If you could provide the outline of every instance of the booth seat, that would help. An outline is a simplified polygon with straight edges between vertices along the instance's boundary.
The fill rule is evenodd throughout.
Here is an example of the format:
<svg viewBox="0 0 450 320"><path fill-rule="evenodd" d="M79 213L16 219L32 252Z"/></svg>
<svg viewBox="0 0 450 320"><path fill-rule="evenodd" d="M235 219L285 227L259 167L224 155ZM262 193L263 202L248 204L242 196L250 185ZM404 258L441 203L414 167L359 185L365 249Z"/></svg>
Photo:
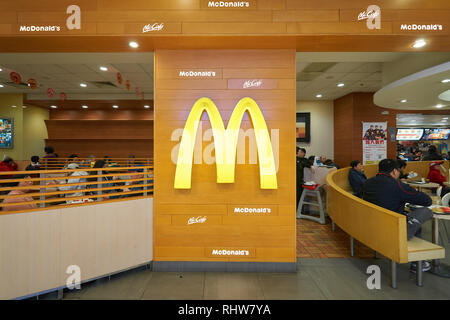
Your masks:
<svg viewBox="0 0 450 320"><path fill-rule="evenodd" d="M422 271L421 266L423 260L441 259L445 257L445 248L416 237L407 242L406 227L406 216L383 208L363 200L353 195L348 180L349 168L344 168L330 173L327 177L327 194L328 214L332 220L336 224L351 237L351 243L355 239L370 248L391 260L391 286L396 289L396 264L418 261L417 285L422 287ZM364 167L368 178L375 175L377 171L377 165L369 165ZM424 171L428 164L427 162L413 164L418 168L424 167L419 172Z"/></svg>

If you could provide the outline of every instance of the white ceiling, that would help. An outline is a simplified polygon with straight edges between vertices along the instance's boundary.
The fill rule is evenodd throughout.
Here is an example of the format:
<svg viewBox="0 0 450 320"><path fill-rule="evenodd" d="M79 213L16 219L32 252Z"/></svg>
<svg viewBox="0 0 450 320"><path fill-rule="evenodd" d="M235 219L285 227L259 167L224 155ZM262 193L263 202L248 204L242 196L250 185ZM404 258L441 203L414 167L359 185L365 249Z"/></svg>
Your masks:
<svg viewBox="0 0 450 320"><path fill-rule="evenodd" d="M446 62L407 76L391 83L374 94L374 103L379 106L389 108L410 110L431 109L436 109L436 105L441 105L443 110L450 108L450 102L445 99L445 92L450 89L450 83L441 83L445 79L450 79L450 62ZM401 99L405 99L408 101L402 104Z"/></svg>
<svg viewBox="0 0 450 320"><path fill-rule="evenodd" d="M300 52L296 54L297 82L297 100L317 100L316 95L322 93L322 100L334 100L352 92L374 92L378 90L382 87L382 63L398 59L405 55L405 53L373 52L363 52L359 53L353 52L321 52L317 53L305 52ZM329 68L318 72L308 72L308 69L314 69L319 68L322 63L330 63ZM337 83L344 83L344 87L337 87Z"/></svg>
<svg viewBox="0 0 450 320"><path fill-rule="evenodd" d="M145 99L153 99L153 53L129 53L125 54L107 53L103 54L93 53L70 54L0 54L0 68L4 70L0 74L0 83L6 87L0 88L0 92L17 93L27 93L28 100L47 100L46 90L51 87L56 93L57 98L61 92L66 93L69 100L74 99L104 99L108 97L114 99L142 99L136 96L136 86L144 95ZM12 70L21 74L22 83L26 83L27 79L32 78L37 80L39 87L33 90L24 85L15 86L11 82L9 75ZM122 74L123 84L119 84L116 75L118 71ZM125 84L126 79L130 81L131 89L127 91ZM99 66L106 66L109 71L100 71ZM87 88L80 87L80 83L87 83Z"/></svg>

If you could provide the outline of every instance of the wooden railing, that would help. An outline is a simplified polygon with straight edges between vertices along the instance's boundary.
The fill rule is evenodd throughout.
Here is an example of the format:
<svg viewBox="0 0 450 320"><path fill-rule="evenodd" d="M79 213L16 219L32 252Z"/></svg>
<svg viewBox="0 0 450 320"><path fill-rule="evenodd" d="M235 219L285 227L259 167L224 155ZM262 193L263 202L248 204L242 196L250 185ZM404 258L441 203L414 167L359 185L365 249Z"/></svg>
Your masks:
<svg viewBox="0 0 450 320"><path fill-rule="evenodd" d="M14 171L0 172L0 214L7 214L66 207L135 199L153 196L153 165L143 165L136 158L134 165L119 166L129 160L124 158L124 162L117 163L110 167L98 168L92 168L86 164L78 169L58 169L62 162L54 161L55 168L48 170Z"/></svg>
<svg viewBox="0 0 450 320"><path fill-rule="evenodd" d="M101 160L105 161L107 166L132 166L135 164L141 165L145 165L149 166L153 164L153 159L149 158L107 158L101 157L95 158L76 158L76 162L83 168L88 168L92 167L97 160ZM40 158L40 165L43 170L62 169L66 168L67 165L74 162L74 158Z"/></svg>

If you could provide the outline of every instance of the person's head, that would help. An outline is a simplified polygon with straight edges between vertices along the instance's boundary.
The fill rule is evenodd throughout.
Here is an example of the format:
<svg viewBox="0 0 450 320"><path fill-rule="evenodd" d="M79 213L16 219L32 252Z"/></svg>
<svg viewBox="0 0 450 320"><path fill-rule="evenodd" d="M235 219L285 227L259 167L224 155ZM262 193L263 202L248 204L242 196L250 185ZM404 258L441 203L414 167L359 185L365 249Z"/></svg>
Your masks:
<svg viewBox="0 0 450 320"><path fill-rule="evenodd" d="M106 162L103 160L97 160L94 165L93 168L104 168L106 166Z"/></svg>
<svg viewBox="0 0 450 320"><path fill-rule="evenodd" d="M54 152L54 148L50 146L46 146L44 150L46 154L53 154Z"/></svg>
<svg viewBox="0 0 450 320"><path fill-rule="evenodd" d="M315 157L316 159L315 155L310 155L312 156L308 157L308 160L311 165L313 165L315 162Z"/></svg>
<svg viewBox="0 0 450 320"><path fill-rule="evenodd" d="M74 154L73 154L69 156L69 162L78 162L79 158L78 155Z"/></svg>
<svg viewBox="0 0 450 320"><path fill-rule="evenodd" d="M399 164L398 164L397 160L389 159L385 159L381 161L380 161L378 166L379 168L379 173L387 174L396 179L400 176Z"/></svg>
<svg viewBox="0 0 450 320"><path fill-rule="evenodd" d="M7 156L5 158L4 156L3 162L7 164L12 163L14 161L11 157Z"/></svg>
<svg viewBox="0 0 450 320"><path fill-rule="evenodd" d="M319 157L321 158L319 159L321 163L325 163L327 159L326 156L323 155Z"/></svg>
<svg viewBox="0 0 450 320"><path fill-rule="evenodd" d="M67 165L67 169L72 170L77 169L79 168L79 164L77 163L71 163Z"/></svg>
<svg viewBox="0 0 450 320"><path fill-rule="evenodd" d="M370 129L373 129L374 126L372 125L370 125Z"/></svg>
<svg viewBox="0 0 450 320"><path fill-rule="evenodd" d="M304 158L306 154L306 149L298 147L296 147L297 155L297 157Z"/></svg>
<svg viewBox="0 0 450 320"><path fill-rule="evenodd" d="M431 153L437 153L437 149L436 146L432 145L431 144L428 148L428 152Z"/></svg>
<svg viewBox="0 0 450 320"><path fill-rule="evenodd" d="M399 159L401 160L397 160L398 164L398 167L400 171L402 171L406 168L407 164L406 161Z"/></svg>
<svg viewBox="0 0 450 320"><path fill-rule="evenodd" d="M38 157L40 156L32 156L31 159L31 163L35 164L38 163L40 158Z"/></svg>
<svg viewBox="0 0 450 320"><path fill-rule="evenodd" d="M330 159L328 159L323 163L326 165L332 165L333 163L334 162Z"/></svg>
<svg viewBox="0 0 450 320"><path fill-rule="evenodd" d="M362 171L363 168L361 162L358 160L353 160L352 162L351 160L350 166L354 169L358 171Z"/></svg>
<svg viewBox="0 0 450 320"><path fill-rule="evenodd" d="M375 125L375 129L378 129L378 125Z"/></svg>

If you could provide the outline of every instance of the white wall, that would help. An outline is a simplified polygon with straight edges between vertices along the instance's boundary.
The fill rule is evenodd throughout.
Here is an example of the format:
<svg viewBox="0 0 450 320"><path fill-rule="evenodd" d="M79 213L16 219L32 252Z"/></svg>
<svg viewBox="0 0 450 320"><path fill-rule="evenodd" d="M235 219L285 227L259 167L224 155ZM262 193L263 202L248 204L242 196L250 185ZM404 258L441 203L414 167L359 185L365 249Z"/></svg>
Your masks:
<svg viewBox="0 0 450 320"><path fill-rule="evenodd" d="M311 115L311 138L310 143L301 143L297 142L297 146L305 148L307 152L307 157L311 155L315 155L317 156L324 155L329 159L334 159L334 114L333 101L329 100L324 101L297 101L297 112L309 112Z"/></svg>

